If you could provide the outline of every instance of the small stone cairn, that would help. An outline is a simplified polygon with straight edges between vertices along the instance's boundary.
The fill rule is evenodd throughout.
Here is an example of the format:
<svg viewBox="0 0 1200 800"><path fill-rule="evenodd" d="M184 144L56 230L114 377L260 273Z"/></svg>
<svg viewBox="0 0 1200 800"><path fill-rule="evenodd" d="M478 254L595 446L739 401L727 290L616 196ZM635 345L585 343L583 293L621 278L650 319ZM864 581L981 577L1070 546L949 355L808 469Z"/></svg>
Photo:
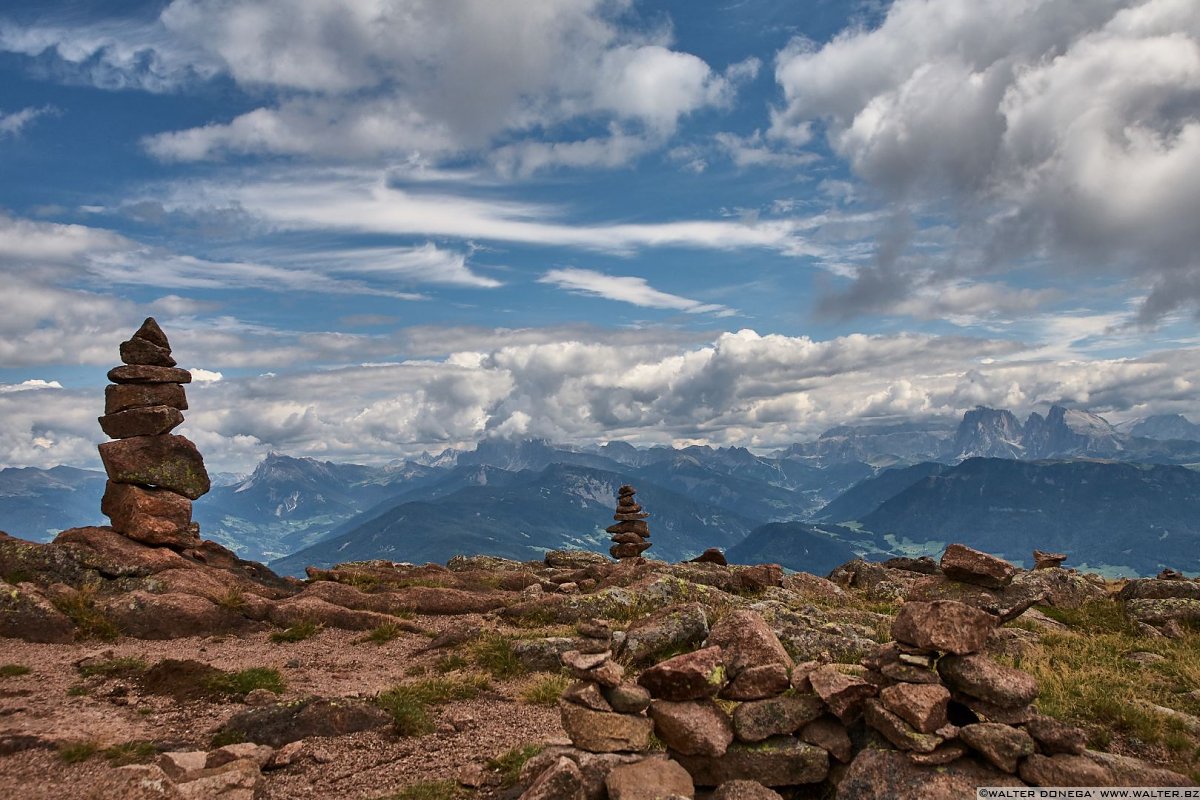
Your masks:
<svg viewBox="0 0 1200 800"><path fill-rule="evenodd" d="M167 337L153 318L147 318L130 339L120 344L121 365L107 372L111 383L105 390L105 415L98 418L101 428L112 440L98 447L108 478L101 505L102 512L111 519L112 528L126 537L150 545L183 549L199 545L199 528L191 519L191 503L210 489L210 481L201 455L190 439L170 432L184 421L182 411L188 408L183 385L192 381L189 371L177 368Z"/></svg>
<svg viewBox="0 0 1200 800"><path fill-rule="evenodd" d="M1084 731L1036 712L1037 683L1031 675L992 660L983 650L1002 618L955 600L904 602L892 624L892 640L852 665L793 661L765 619L752 608L730 610L713 626L700 649L661 661L628 683L622 667L611 659L611 631L602 621L582 624L577 649L562 654L563 664L577 680L560 699L561 722L573 746L550 748L529 765L534 780L521 800L670 797L694 799L696 787L715 787L714 800L781 798L773 789L824 784L845 800L968 796L978 786L1067 786L1190 785L1186 777L1134 759L1087 750ZM1005 586L1017 571L1007 561L955 545L941 566L954 580L985 586ZM668 748L666 754L648 755L651 732Z"/></svg>
<svg viewBox="0 0 1200 800"><path fill-rule="evenodd" d="M619 560L637 557L651 547L649 527L645 520L649 516L635 500L636 491L631 485L622 485L618 490L618 503L613 517L616 523L605 530L611 534L614 545L609 549L612 557Z"/></svg>

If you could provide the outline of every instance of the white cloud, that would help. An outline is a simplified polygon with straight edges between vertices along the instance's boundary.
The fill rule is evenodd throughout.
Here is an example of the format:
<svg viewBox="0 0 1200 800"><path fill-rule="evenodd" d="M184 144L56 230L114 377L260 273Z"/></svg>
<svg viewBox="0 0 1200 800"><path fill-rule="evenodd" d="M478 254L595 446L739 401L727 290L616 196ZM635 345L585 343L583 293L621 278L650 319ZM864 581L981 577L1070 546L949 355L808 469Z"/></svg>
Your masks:
<svg viewBox="0 0 1200 800"><path fill-rule="evenodd" d="M193 380L198 383L214 383L222 380L223 376L221 372L208 370L200 368L193 368L189 370Z"/></svg>
<svg viewBox="0 0 1200 800"><path fill-rule="evenodd" d="M0 109L0 139L9 136L15 137L20 136L24 129L34 121L40 117L55 113L57 113L55 108L51 106L29 107L10 113L5 113Z"/></svg>
<svg viewBox="0 0 1200 800"><path fill-rule="evenodd" d="M6 393L52 389L63 389L62 384L57 381L47 381L40 379L30 379L17 384L0 384L0 393Z"/></svg>
<svg viewBox="0 0 1200 800"><path fill-rule="evenodd" d="M573 268L562 268L548 271L537 280L541 283L550 284L573 293L603 298L649 308L669 309L683 311L687 313L713 313L719 316L730 316L738 312L723 305L706 303L653 289L644 278L633 276L613 276L587 269Z"/></svg>
<svg viewBox="0 0 1200 800"><path fill-rule="evenodd" d="M896 0L876 30L849 29L823 46L799 39L779 54L775 71L787 103L775 113L773 134L806 136L816 120L825 124L831 145L863 179L898 205L915 201L957 219L977 269L1001 269L1030 256L1052 255L1060 266L1081 271L1108 269L1151 287L1146 313L1153 317L1184 303L1200 307L1200 234L1190 210L1200 205L1200 9L1186 0L987 0L965 7L956 0ZM902 273L904 265L894 260L885 269Z"/></svg>
<svg viewBox="0 0 1200 800"><path fill-rule="evenodd" d="M816 154L798 150L789 146L781 147L775 142L768 142L761 132L756 130L753 134L746 136L725 132L716 134L715 139L718 145L737 167L765 167L797 169L821 160Z"/></svg>

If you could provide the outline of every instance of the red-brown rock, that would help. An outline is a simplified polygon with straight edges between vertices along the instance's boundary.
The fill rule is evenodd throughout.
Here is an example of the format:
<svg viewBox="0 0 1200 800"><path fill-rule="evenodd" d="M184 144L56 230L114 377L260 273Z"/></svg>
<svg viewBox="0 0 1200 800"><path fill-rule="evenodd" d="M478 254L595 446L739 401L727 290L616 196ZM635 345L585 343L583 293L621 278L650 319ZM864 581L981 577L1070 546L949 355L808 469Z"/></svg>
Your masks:
<svg viewBox="0 0 1200 800"><path fill-rule="evenodd" d="M649 713L654 722L656 735L672 750L688 755L722 756L734 738L734 731L728 716L711 700L677 702L673 701L655 700L650 705Z"/></svg>
<svg viewBox="0 0 1200 800"><path fill-rule="evenodd" d="M726 688L726 696L732 699L757 699L777 694L780 689L756 695L751 689L764 687L752 687L749 682L737 687L737 679L748 669L778 665L783 667L785 677L793 662L776 635L760 614L750 609L740 609L729 612L713 626L705 643L709 647L720 647L727 678L735 685Z"/></svg>
<svg viewBox="0 0 1200 800"><path fill-rule="evenodd" d="M784 695L777 697L740 703L733 712L733 726L738 739L747 742L756 742L780 735L790 735L824 714L825 709L820 699L813 695Z"/></svg>
<svg viewBox="0 0 1200 800"><path fill-rule="evenodd" d="M744 669L719 693L723 699L740 700L756 700L775 696L787 690L790 685L788 666L782 663L776 662Z"/></svg>
<svg viewBox="0 0 1200 800"><path fill-rule="evenodd" d="M633 543L621 543L612 545L609 551L611 556L616 559L623 559L634 558L638 556L643 552L651 547L651 542L643 542L639 544Z"/></svg>
<svg viewBox="0 0 1200 800"><path fill-rule="evenodd" d="M870 699L864 703L864 717L867 725L879 732L900 750L913 751L920 753L930 753L943 743L944 739L939 735L922 733L916 730L901 718L884 707L878 700Z"/></svg>
<svg viewBox="0 0 1200 800"><path fill-rule="evenodd" d="M142 338L136 337L120 344L120 357L122 362L128 365L140 365L170 367L176 366L176 361L172 356L169 348L162 347Z"/></svg>
<svg viewBox="0 0 1200 800"><path fill-rule="evenodd" d="M947 723L947 709L951 694L945 687L935 684L902 683L880 690L880 699L885 708L901 717L920 733L932 733Z"/></svg>
<svg viewBox="0 0 1200 800"><path fill-rule="evenodd" d="M101 428L112 439L123 439L138 436L149 436L167 434L185 420L182 414L177 408L166 405L161 405L127 410L98 417Z"/></svg>
<svg viewBox="0 0 1200 800"><path fill-rule="evenodd" d="M651 720L646 716L595 711L576 704L559 701L561 724L575 746L593 753L624 752L643 752L648 749L654 726Z"/></svg>
<svg viewBox="0 0 1200 800"><path fill-rule="evenodd" d="M178 593L152 594L137 590L113 598L103 605L103 611L123 633L141 639L171 639L192 636L232 632L254 625L239 615L200 596Z"/></svg>
<svg viewBox="0 0 1200 800"><path fill-rule="evenodd" d="M112 414L131 409L163 405L183 410L188 408L184 388L178 384L166 383L164 384L109 384L105 390L105 414Z"/></svg>
<svg viewBox="0 0 1200 800"><path fill-rule="evenodd" d="M690 653L686 653L664 661L642 672L637 682L647 689L654 698L677 701L701 699L714 696L723 687L725 680L725 670L723 664L723 650L719 647L709 647Z"/></svg>
<svg viewBox="0 0 1200 800"><path fill-rule="evenodd" d="M168 339L157 322L154 317L147 317L132 338L145 340L152 344L165 349L170 350L170 345Z"/></svg>
<svg viewBox="0 0 1200 800"><path fill-rule="evenodd" d="M169 434L162 436L145 436L107 442L99 445L99 452L110 480L114 482L167 489L194 500L206 493L210 487L210 481L201 455L192 442L184 436Z"/></svg>
<svg viewBox="0 0 1200 800"><path fill-rule="evenodd" d="M782 800L781 795L756 781L750 780L735 780L722 783L712 795L712 800Z"/></svg>
<svg viewBox="0 0 1200 800"><path fill-rule="evenodd" d="M143 365L123 365L109 370L107 376L110 381L117 384L159 384L166 383L183 384L190 383L192 379L190 372L180 368Z"/></svg>
<svg viewBox="0 0 1200 800"><path fill-rule="evenodd" d="M735 576L738 591L746 593L755 593L764 591L769 588L782 586L783 580L783 568L778 564L760 564L737 569Z"/></svg>
<svg viewBox="0 0 1200 800"><path fill-rule="evenodd" d="M648 525L644 520L635 520L633 521L626 521L617 523L606 528L606 532L612 534L631 533L636 534L644 538L649 538L650 536Z"/></svg>
<svg viewBox="0 0 1200 800"><path fill-rule="evenodd" d="M561 659L564 666L571 675L578 680L593 682L610 688L619 686L624 676L624 670L618 662L613 661L611 651L591 654L582 653L577 650L572 650L562 653Z"/></svg>
<svg viewBox="0 0 1200 800"><path fill-rule="evenodd" d="M1010 584L1018 571L1011 563L991 555L960 544L951 544L946 549L940 563L943 573L950 579L996 589L1000 589Z"/></svg>
<svg viewBox="0 0 1200 800"><path fill-rule="evenodd" d="M959 602L947 600L939 600L931 602L907 602L902 606L893 623L891 631L893 638L900 642L921 648L956 654L974 653L982 649L989 635L996 625L996 619L987 613Z"/></svg>
<svg viewBox="0 0 1200 800"><path fill-rule="evenodd" d="M725 566L728 564L727 560L723 552L718 548L708 548L700 555L689 560L692 563L710 563Z"/></svg>
<svg viewBox="0 0 1200 800"><path fill-rule="evenodd" d="M691 777L681 765L664 757L651 757L635 763L618 765L609 772L605 782L608 800L659 800L663 798L693 798L695 789Z"/></svg>
<svg viewBox="0 0 1200 800"><path fill-rule="evenodd" d="M839 761L845 763L850 762L853 756L853 745L845 726L835 719L828 716L823 716L804 726L800 733L801 740L822 748Z"/></svg>
<svg viewBox="0 0 1200 800"><path fill-rule="evenodd" d="M980 723L963 726L959 733L960 739L998 768L1006 772L1015 773L1021 759L1034 753L1035 748L1033 739L1025 732L1017 728L998 723Z"/></svg>
<svg viewBox="0 0 1200 800"><path fill-rule="evenodd" d="M13 586L0 580L0 637L14 638L32 642L49 643L68 643L74 641L74 625L70 619L54 607L32 583L23 583Z"/></svg>
<svg viewBox="0 0 1200 800"><path fill-rule="evenodd" d="M829 708L831 712L844 723L851 722L861 714L864 700L876 696L877 687L859 678L846 675L830 665L808 672L808 680L813 690Z"/></svg>
<svg viewBox="0 0 1200 800"><path fill-rule="evenodd" d="M579 768L570 758L560 757L557 762L539 776L520 797L520 800L583 800L583 778Z"/></svg>
<svg viewBox="0 0 1200 800"><path fill-rule="evenodd" d="M1043 752L1050 754L1060 754L1081 755L1086 748L1087 738L1086 733L1081 729L1048 716L1036 716L1026 724L1025 729L1040 746Z"/></svg>
<svg viewBox="0 0 1200 800"><path fill-rule="evenodd" d="M828 753L821 748L802 742L795 738L782 736L751 744L734 742L722 757L716 758L678 754L673 755L691 775L697 786L719 786L732 780L753 780L770 787L820 783L829 773Z"/></svg>
<svg viewBox="0 0 1200 800"><path fill-rule="evenodd" d="M974 797L978 786L1019 787L1025 785L1016 778L970 758L963 758L941 767L916 766L901 752L868 748L859 752L839 785L836 797L840 800L960 800Z"/></svg>
<svg viewBox="0 0 1200 800"><path fill-rule="evenodd" d="M160 489L148 489L137 486L108 481L101 503L101 512L111 519L114 530L129 538L154 546L167 546L179 549L196 546L199 542L199 536L191 524L191 501L171 491Z"/></svg>
<svg viewBox="0 0 1200 800"><path fill-rule="evenodd" d="M1001 665L980 654L958 656L952 655L940 659L937 670L950 688L1006 709L1016 709L1026 706L1036 698L1038 690L1036 680L1030 675L1019 670Z"/></svg>

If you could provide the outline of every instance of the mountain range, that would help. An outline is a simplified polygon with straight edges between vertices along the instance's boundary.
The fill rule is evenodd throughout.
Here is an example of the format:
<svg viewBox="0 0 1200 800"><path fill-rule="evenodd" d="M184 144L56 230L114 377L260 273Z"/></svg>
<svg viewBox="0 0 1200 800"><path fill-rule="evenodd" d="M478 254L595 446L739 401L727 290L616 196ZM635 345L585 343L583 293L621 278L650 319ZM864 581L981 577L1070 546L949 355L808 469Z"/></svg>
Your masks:
<svg viewBox="0 0 1200 800"><path fill-rule="evenodd" d="M636 484L653 516L654 556L678 561L714 546L728 549L729 558L749 562L768 560L806 571L821 572L858 554L873 558L935 551L946 540L962 541L1025 562L1032 547L1068 551L1074 562L1118 572L1153 573L1160 562L1200 570L1187 549L1199 543L1200 511L1189 465L1200 464L1200 427L1177 415L1151 417L1117 426L1090 412L1055 406L1022 422L1006 409L975 408L955 425L945 421L833 428L817 438L765 455L734 447L637 448L623 441L575 448L538 440L485 440L469 451L451 450L382 466L343 464L271 453L249 476L223 478L193 509L205 535L254 560L271 561L283 572L300 573L304 566L358 558L443 561L456 553L476 552L535 559L547 548L608 549L604 532L620 483ZM105 475L92 471L60 467L0 470L0 530L43 542L66 527L104 522L98 511Z"/></svg>

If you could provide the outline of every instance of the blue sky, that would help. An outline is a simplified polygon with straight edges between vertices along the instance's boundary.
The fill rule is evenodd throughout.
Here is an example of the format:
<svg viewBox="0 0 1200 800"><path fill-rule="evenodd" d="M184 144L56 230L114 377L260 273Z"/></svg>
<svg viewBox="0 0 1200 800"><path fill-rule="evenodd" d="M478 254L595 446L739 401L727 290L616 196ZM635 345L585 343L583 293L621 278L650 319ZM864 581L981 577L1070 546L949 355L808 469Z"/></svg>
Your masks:
<svg viewBox="0 0 1200 800"><path fill-rule="evenodd" d="M328 458L382 461L497 435L776 447L846 422L952 417L980 402L1027 412L1058 401L1126 419L1162 411L1200 416L1195 322L1200 296L1200 11L1188 0L900 0L889 2L523 0L161 0L157 2L0 2L0 267L8 287L0 304L0 465L94 464L104 370L144 315L155 314L196 376L186 430L218 468L244 469L270 449Z"/></svg>

